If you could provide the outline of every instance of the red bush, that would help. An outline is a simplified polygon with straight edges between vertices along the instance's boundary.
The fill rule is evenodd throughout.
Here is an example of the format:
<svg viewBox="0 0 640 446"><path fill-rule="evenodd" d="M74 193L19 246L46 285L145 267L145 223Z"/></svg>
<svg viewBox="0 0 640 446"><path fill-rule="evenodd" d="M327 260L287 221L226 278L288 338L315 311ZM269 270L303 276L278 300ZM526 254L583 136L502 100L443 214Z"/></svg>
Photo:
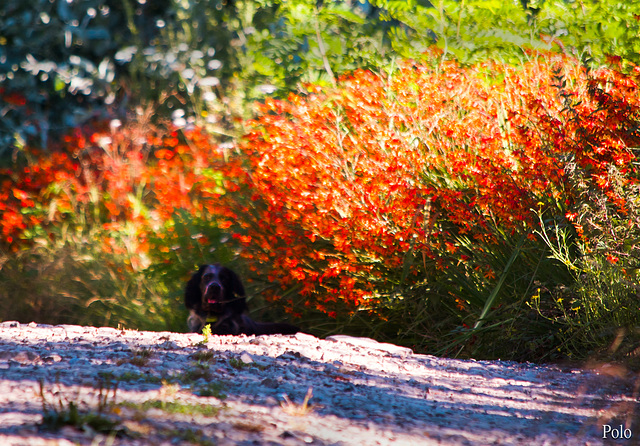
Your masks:
<svg viewBox="0 0 640 446"><path fill-rule="evenodd" d="M455 236L463 234L479 241L492 242L491 226L524 233L535 226L534 208L561 205L570 210L574 200L563 167L573 161L606 189L608 164L631 167L631 147L638 146L638 118L637 73L627 77L609 68L588 73L576 60L558 55L543 55L517 68L497 63L486 63L464 69L451 61L436 67L417 65L410 61L401 64L396 74L380 76L361 70L341 79L337 88L325 93L310 85L308 95L290 95L287 100L266 100L241 147L248 181L242 193L253 202L231 201L243 234L244 255L258 271L268 269L270 278L279 282L285 289L298 284L309 305L331 314L338 309L337 301L355 308L396 285L409 255L423 259L407 270L411 277L430 262L440 268L471 260L465 255L454 256L458 248ZM610 197L624 207L624 198L610 191ZM496 275L490 269L483 271L488 278Z"/></svg>
<svg viewBox="0 0 640 446"><path fill-rule="evenodd" d="M102 225L105 233L127 232L135 243L131 250L142 257L152 248L148 244L149 236L170 236L172 228L166 226L177 209L182 209L195 216L203 214L205 201L222 193L220 178L211 172L211 167L221 156L221 150L199 129L181 132L173 131L166 132L153 127L134 124L123 126L102 124L90 128L79 129L65 139L59 150L51 153L32 151L29 165L21 169L0 171L4 179L0 191L0 227L5 245L15 250L31 242L34 237L47 234L54 238L55 228L64 224L81 225ZM95 243L103 243L107 251L124 250L113 238L107 236ZM167 243L155 249L169 249Z"/></svg>

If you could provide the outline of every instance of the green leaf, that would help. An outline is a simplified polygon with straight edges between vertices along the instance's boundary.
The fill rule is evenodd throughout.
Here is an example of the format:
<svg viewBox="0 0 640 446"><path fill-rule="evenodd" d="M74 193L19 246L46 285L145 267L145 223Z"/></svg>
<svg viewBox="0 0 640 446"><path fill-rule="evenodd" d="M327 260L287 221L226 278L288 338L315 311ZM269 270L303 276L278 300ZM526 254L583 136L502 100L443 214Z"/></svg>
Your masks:
<svg viewBox="0 0 640 446"><path fill-rule="evenodd" d="M363 24L366 22L365 19L354 13L346 9L340 8L330 8L332 9L327 9L323 11L324 13L338 17L343 19L351 23L359 24Z"/></svg>
<svg viewBox="0 0 640 446"><path fill-rule="evenodd" d="M502 273L498 282L487 299L480 315L474 326L474 330L480 328L484 322L484 320L495 301L505 281L511 267L519 255L528 234L524 234L519 241Z"/></svg>

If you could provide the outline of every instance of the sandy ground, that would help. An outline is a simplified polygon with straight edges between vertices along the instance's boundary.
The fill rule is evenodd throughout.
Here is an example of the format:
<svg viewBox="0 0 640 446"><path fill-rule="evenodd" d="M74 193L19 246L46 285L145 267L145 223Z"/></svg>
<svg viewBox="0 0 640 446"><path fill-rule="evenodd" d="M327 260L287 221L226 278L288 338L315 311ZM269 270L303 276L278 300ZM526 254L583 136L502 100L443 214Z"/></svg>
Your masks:
<svg viewBox="0 0 640 446"><path fill-rule="evenodd" d="M63 325L55 326L6 322L0 324L0 445L279 445L579 445L640 444L638 380L612 367L584 370L499 361L463 361L416 354L408 349L367 339L338 336L322 340L309 335L245 337L213 336L206 342L202 335L137 331Z"/></svg>

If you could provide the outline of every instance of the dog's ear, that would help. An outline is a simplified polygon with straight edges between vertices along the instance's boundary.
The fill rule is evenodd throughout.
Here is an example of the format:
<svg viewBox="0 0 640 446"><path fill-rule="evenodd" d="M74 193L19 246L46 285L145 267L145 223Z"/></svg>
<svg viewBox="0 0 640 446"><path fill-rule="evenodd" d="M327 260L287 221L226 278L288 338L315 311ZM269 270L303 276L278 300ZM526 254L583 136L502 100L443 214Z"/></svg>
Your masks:
<svg viewBox="0 0 640 446"><path fill-rule="evenodd" d="M241 297L245 297L245 292L244 287L238 275L232 270L228 268L225 268L230 281L231 290L237 295Z"/></svg>
<svg viewBox="0 0 640 446"><path fill-rule="evenodd" d="M195 307L200 305L202 298L200 287L201 277L202 279L203 272L207 265L202 265L196 273L195 272L187 283L185 291L185 306L189 309L195 308Z"/></svg>

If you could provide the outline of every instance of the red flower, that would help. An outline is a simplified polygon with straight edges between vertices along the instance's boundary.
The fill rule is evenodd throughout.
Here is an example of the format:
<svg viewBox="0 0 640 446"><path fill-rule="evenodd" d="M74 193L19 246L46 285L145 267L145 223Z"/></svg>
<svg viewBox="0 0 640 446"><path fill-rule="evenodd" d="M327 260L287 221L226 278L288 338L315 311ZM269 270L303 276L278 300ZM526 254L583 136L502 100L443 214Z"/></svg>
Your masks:
<svg viewBox="0 0 640 446"><path fill-rule="evenodd" d="M606 256L608 262L612 264L616 264L619 260L619 257L615 256L611 254L608 254L607 257Z"/></svg>

